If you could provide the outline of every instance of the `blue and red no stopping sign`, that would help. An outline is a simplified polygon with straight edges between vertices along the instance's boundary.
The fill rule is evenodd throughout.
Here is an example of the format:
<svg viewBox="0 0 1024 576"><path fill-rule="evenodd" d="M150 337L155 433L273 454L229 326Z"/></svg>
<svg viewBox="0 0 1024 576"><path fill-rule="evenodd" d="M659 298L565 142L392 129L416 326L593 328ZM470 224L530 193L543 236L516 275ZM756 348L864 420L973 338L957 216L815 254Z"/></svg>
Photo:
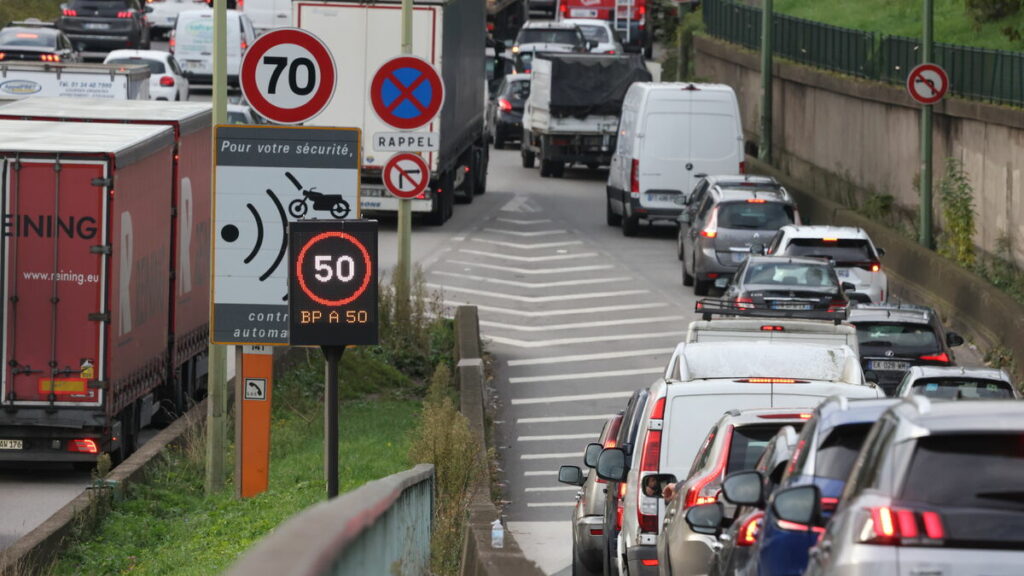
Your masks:
<svg viewBox="0 0 1024 576"><path fill-rule="evenodd" d="M435 68L428 61L412 56L400 56L387 61L375 74L370 89L370 98L374 111L383 122L399 130L414 130L429 124L437 115L441 109L444 99L444 85Z"/></svg>

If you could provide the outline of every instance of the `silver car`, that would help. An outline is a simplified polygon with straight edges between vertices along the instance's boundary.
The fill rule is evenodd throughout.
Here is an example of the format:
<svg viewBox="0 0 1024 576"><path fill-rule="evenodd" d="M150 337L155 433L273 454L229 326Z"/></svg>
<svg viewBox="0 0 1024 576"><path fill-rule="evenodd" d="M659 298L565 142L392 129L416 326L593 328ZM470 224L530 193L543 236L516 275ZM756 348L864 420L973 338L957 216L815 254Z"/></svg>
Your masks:
<svg viewBox="0 0 1024 576"><path fill-rule="evenodd" d="M904 397L913 394L921 394L931 398L950 399L1018 399L1022 396L1013 384L1010 377L1004 370L989 368L969 368L961 366L914 366L909 369L893 395L897 397Z"/></svg>
<svg viewBox="0 0 1024 576"><path fill-rule="evenodd" d="M872 428L853 467L838 508L811 554L805 576L836 575L848 576L963 575L1007 576L1020 574L1024 565L1024 498L1019 483L1024 474L1024 403L1001 401L943 402L915 394L886 411ZM778 491L771 500L773 511L780 520L811 529L820 523L820 494L816 486L806 485Z"/></svg>

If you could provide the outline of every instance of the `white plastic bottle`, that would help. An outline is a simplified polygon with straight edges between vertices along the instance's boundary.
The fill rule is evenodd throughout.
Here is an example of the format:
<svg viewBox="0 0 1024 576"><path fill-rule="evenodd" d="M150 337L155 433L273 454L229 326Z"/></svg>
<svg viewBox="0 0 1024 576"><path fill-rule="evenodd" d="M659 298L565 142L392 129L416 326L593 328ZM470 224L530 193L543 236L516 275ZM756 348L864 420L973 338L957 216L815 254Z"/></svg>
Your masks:
<svg viewBox="0 0 1024 576"><path fill-rule="evenodd" d="M492 548L503 548L504 544L504 529L500 519L497 519L492 522L491 541Z"/></svg>

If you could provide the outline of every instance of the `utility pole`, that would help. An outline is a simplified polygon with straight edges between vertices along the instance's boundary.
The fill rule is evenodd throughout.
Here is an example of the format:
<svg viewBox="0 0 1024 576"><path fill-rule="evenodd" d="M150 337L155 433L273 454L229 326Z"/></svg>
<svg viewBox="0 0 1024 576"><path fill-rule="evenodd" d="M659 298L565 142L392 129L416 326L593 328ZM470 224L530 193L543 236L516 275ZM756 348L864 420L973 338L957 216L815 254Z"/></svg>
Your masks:
<svg viewBox="0 0 1024 576"><path fill-rule="evenodd" d="M761 105L760 140L758 148L758 156L760 160L768 164L772 164L772 144L773 140L772 131L773 99L773 23L774 17L773 0L762 0L761 69Z"/></svg>
<svg viewBox="0 0 1024 576"><path fill-rule="evenodd" d="M919 218L920 222L919 243L926 248L932 249L932 108L931 104L922 105L921 116L921 137L920 204ZM933 46L933 0L924 0L923 27L921 59L922 64L932 62Z"/></svg>
<svg viewBox="0 0 1024 576"><path fill-rule="evenodd" d="M396 284L397 293L396 295L398 306L406 306L410 297L411 277L411 234L412 220L410 199L399 199L398 224L399 247ZM406 55L412 55L412 34L413 0L402 0L401 19L401 54ZM453 191L444 191L448 194Z"/></svg>
<svg viewBox="0 0 1024 576"><path fill-rule="evenodd" d="M205 488L208 495L220 491L224 486L226 437L227 381L227 351L224 345L209 344L208 354L207 448ZM226 123L227 114L227 51L226 0L213 0L214 17L213 58L214 67L212 93L213 125ZM211 279L214 275L213 258L211 258ZM212 149L216 150L215 133Z"/></svg>

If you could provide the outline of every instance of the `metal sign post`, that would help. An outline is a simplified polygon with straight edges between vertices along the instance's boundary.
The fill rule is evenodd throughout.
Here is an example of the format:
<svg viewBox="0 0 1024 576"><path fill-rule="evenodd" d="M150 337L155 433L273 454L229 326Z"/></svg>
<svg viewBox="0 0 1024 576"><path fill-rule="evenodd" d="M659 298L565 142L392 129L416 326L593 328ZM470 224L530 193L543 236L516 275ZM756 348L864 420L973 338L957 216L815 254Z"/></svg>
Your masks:
<svg viewBox="0 0 1024 576"><path fill-rule="evenodd" d="M320 346L325 356L325 468L328 499L338 495L338 412L339 408L338 367L346 345L375 345L378 341L378 327L377 222L368 220L293 222L289 228L289 331L291 344L297 346Z"/></svg>

